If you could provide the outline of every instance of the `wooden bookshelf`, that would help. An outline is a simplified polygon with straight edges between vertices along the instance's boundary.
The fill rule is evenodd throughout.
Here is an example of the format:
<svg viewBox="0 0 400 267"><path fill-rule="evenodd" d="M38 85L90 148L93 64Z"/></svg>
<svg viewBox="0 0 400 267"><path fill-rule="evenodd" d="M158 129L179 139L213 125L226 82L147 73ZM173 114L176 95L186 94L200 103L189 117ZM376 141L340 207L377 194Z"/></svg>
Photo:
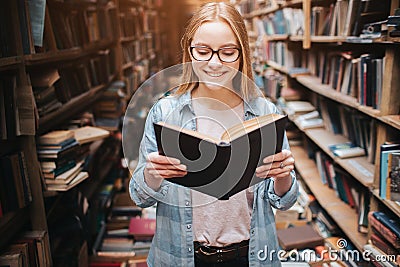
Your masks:
<svg viewBox="0 0 400 267"><path fill-rule="evenodd" d="M311 36L311 42L318 43L343 43L346 39L345 37L335 36Z"/></svg>
<svg viewBox="0 0 400 267"><path fill-rule="evenodd" d="M109 87L110 83L115 79L115 75L109 78L109 83L107 84L97 86L86 92L72 99L66 103L59 109L39 119L39 133L43 133L53 128L61 123L67 119L88 108L89 105L95 102L104 90Z"/></svg>
<svg viewBox="0 0 400 267"><path fill-rule="evenodd" d="M324 109L327 102L340 108L344 106L345 114L350 113L359 115L372 125L375 129L365 134L376 138L375 157L375 163L371 165L372 158L358 157L343 159L333 156L327 145L350 141L342 135L336 135L323 128L302 130L302 135L311 140L337 164L346 171L350 179L361 183L365 192L372 196L369 210L386 212L396 220L400 219L400 209L397 203L379 197L380 171L380 145L387 141L396 141L400 139L400 84L399 80L400 66L400 51L395 43L399 38L394 39L387 37L383 31L381 38L363 40L357 36L314 36L312 25L313 7L321 6L327 10L332 6L337 6L338 1L303 0L302 5L304 20L303 36L290 36L286 39L270 37L264 39L269 42L265 48L268 52L263 59L261 55L255 63L258 69L263 69L267 65L281 73L286 87L302 90L302 99L310 102L319 109ZM340 228L355 244L360 251L364 251L363 246L368 242L368 238L357 231L358 219L354 211L335 196L335 192L322 184L314 162L307 159L306 151L298 147L292 147L292 151L295 156L297 171L304 176L304 180L323 207L336 221ZM367 67L363 71L367 72L368 81L375 81L378 71L382 69L382 80L376 78L376 82L382 82L381 91L376 93L374 84L359 89L362 80L352 80L351 88L353 96L359 93L360 97L352 97L332 88L332 85L322 84L321 78L310 75L290 75L290 66L308 66L311 72L330 77L331 84L335 84L337 80L332 82L332 78L349 77L346 73L348 66L358 68L366 66L359 63L361 53L366 55ZM392 0L389 5L385 5L386 9L381 16L394 15L395 11L399 6L399 0ZM247 17L250 26L257 30L260 25L252 21L255 15L262 17L263 10L255 10ZM329 28L329 35L349 35L361 29L352 29L346 32L338 33L337 29ZM270 14L282 9L286 5L278 5L276 9L264 10ZM272 58L282 59L284 66L271 62ZM372 59L385 57L380 61L368 61L368 53ZM379 7L379 0L370 1L370 7L375 4ZM268 26L275 26L273 20L267 20ZM379 110L362 103L379 106ZM355 57L347 57L343 52L348 52ZM273 42L285 42L282 44L276 44L276 50ZM296 43L303 40L302 48ZM376 63L377 68L368 66ZM295 59L285 61L289 56ZM376 71L369 75L370 70ZM348 61L353 59L350 66ZM324 64L329 67L323 69ZM335 53L340 55L337 59ZM355 24L347 24L351 27ZM319 73L325 70L324 74ZM343 61L346 66L342 66ZM328 112L332 110L323 110Z"/></svg>
<svg viewBox="0 0 400 267"><path fill-rule="evenodd" d="M312 129L304 130L304 133L317 145L327 154L340 166L348 172L355 178L363 185L368 188L372 186L374 177L374 170L375 168L373 164L369 163L366 157L357 157L345 159L341 159L337 157L329 150L328 146L334 144L349 142L349 140L341 135L335 135L323 128L316 128Z"/></svg>
<svg viewBox="0 0 400 267"><path fill-rule="evenodd" d="M14 57L0 58L0 71L6 71L4 70L14 69L19 65L20 65L22 61L20 56L16 56Z"/></svg>
<svg viewBox="0 0 400 267"><path fill-rule="evenodd" d="M0 242L0 247L6 247L9 243L14 237L15 233L19 233L28 225L29 221L29 216L28 207L26 207L15 212L11 212L4 215L0 220L0 233L1 237Z"/></svg>
<svg viewBox="0 0 400 267"><path fill-rule="evenodd" d="M89 44L83 47L73 47L73 48L56 51L50 51L50 52L34 54L25 56L26 65L29 66L42 65L44 64L57 63L65 61L72 61L87 57L96 53L99 51L107 49L111 47L116 43L112 40L104 40Z"/></svg>
<svg viewBox="0 0 400 267"><path fill-rule="evenodd" d="M328 85L322 84L320 78L315 76L306 75L296 77L297 81L309 89L320 95L346 105L362 112L373 118L379 118L381 113L380 110L373 109L372 107L368 107L360 104L357 99L351 96L343 94L335 90Z"/></svg>
<svg viewBox="0 0 400 267"><path fill-rule="evenodd" d="M378 200L379 198L380 203L382 203L388 208L395 214L400 217L400 205L393 201L385 199L382 199L379 194L379 189L375 189L372 191L374 195Z"/></svg>
<svg viewBox="0 0 400 267"><path fill-rule="evenodd" d="M358 217L356 211L338 198L335 191L322 183L316 165L312 160L308 158L306 151L301 147L292 145L291 150L295 159L296 169L319 203L332 218L355 246L358 249L362 251L364 246L367 242L367 236L358 232Z"/></svg>
<svg viewBox="0 0 400 267"><path fill-rule="evenodd" d="M46 1L45 17L43 24L44 32L43 47L34 46L29 20L21 21L22 12L32 11L21 7L28 4L28 0L17 1L7 0L2 7L12 16L2 20L5 26L15 33L0 39L1 45L0 72L15 78L17 86L23 86L30 94L31 98L37 96L41 89L41 85L31 85L33 75L51 70L55 70L60 81L58 85L52 84L56 96L51 100L56 100L58 109L48 113L38 105L37 99L31 99L36 105L36 109L32 108L31 124L33 129L31 135L12 137L0 141L0 153L1 157L18 152L24 152L29 174L33 201L23 208L0 215L0 250L4 251L17 235L27 230L44 230L51 233L47 223L53 221L53 213L58 213L58 210L66 196L79 204L77 191L82 191L85 197L96 198L99 189L114 166L112 158L117 162L120 155L120 141L107 143L107 152L103 156L102 168L91 172L88 179L66 192L52 192L43 190L42 180L36 147L36 141L38 136L49 131L58 129L76 115L92 109L105 90L116 80L125 80L124 67L139 72L141 79L161 66L158 57L164 53L161 41L162 27L155 25L160 22L158 18L159 7L141 1L117 0L92 0L76 3L69 3L52 0ZM122 37L120 16L121 12L132 12L131 8L140 9L139 20L128 24L138 30L133 36ZM140 53L124 66L122 46L137 41ZM95 226L98 211L94 209L89 218L83 218L87 227ZM44 250L55 249L59 243L53 239L54 243ZM90 233L94 232L94 227L83 231ZM138 86L141 81L131 83L133 87ZM83 207L75 207L78 214ZM134 68L138 65L142 66L140 71ZM51 261L46 267L54 266ZM129 89L133 92L138 87ZM66 92L60 97L59 92ZM7 90L10 95L13 90ZM39 118L34 114L39 112ZM87 266L87 262L81 266ZM85 240L90 244L90 240Z"/></svg>

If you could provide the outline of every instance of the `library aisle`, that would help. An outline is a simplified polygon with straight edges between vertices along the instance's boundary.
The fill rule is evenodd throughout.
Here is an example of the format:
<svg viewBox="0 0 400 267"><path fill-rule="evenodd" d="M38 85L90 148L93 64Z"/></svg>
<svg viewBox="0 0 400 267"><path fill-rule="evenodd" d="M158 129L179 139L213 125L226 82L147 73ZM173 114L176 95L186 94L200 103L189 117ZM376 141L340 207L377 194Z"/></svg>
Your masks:
<svg viewBox="0 0 400 267"><path fill-rule="evenodd" d="M153 86L138 90L155 73L181 62L180 40L192 12L208 0L3 0L0 12L0 266L17 267L75 267L144 267L156 226L156 206L140 209L129 197L129 179L137 163L138 151L123 150L123 126L141 136L148 107L166 92L153 92ZM283 266L353 267L358 266L400 266L400 0L218 0L234 5L244 18L250 44L255 80L265 97L274 103L282 114L288 115L286 132L295 161L295 171L301 189L295 205L287 211L274 210L280 252L279 257ZM178 77L169 77L164 82L166 91L171 88ZM123 119L127 109L133 112L127 121ZM140 138L132 140L132 147L138 147Z"/></svg>

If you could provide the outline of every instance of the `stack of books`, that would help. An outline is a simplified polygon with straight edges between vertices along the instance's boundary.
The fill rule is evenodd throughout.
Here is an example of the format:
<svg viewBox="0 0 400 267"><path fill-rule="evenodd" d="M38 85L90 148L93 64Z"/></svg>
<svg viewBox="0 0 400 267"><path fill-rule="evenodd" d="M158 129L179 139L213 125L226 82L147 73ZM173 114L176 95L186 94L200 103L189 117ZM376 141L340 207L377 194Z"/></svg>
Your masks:
<svg viewBox="0 0 400 267"><path fill-rule="evenodd" d="M37 152L43 174L44 180L48 190L53 191L65 191L89 177L88 172L82 172L83 166L82 152L81 147L74 137L74 132L67 130L59 130L50 132L39 137Z"/></svg>

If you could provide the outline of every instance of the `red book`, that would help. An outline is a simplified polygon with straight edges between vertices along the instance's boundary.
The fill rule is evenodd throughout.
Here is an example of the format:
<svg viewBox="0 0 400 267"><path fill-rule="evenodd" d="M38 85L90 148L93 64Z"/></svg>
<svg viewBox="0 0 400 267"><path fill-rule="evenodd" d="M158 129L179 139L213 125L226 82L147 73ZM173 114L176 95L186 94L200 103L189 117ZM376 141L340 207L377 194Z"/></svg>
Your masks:
<svg viewBox="0 0 400 267"><path fill-rule="evenodd" d="M368 214L368 219L371 226L374 229L383 237L393 245L396 249L400 248L400 241L394 233L388 228L379 221L373 216L373 211L370 211Z"/></svg>
<svg viewBox="0 0 400 267"><path fill-rule="evenodd" d="M136 241L142 241L151 240L155 233L156 225L156 220L154 219L148 219L137 217L135 217L130 219L129 230L129 234L133 235Z"/></svg>

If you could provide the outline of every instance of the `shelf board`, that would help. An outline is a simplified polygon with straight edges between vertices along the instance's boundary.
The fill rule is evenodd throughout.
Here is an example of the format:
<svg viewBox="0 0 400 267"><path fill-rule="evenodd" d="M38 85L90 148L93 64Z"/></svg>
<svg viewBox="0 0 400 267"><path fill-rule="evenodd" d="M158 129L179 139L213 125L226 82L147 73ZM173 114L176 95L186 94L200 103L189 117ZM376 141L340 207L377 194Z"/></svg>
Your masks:
<svg viewBox="0 0 400 267"><path fill-rule="evenodd" d="M329 150L328 146L332 144L342 143L350 141L342 135L335 135L323 128L316 128L312 129L304 130L305 134L313 141L327 154L340 166L344 169L355 178L363 185L369 188L372 186L374 177L374 165L368 162L366 157L356 157L344 159L337 157Z"/></svg>
<svg viewBox="0 0 400 267"><path fill-rule="evenodd" d="M89 105L95 101L100 94L99 93L108 87L113 80L115 79L116 75L109 78L109 82L106 84L104 84L94 87L90 90L72 99L66 103L59 109L39 119L39 128L38 133L43 133L50 129L55 127L57 124L61 123L72 116L76 114L84 109Z"/></svg>
<svg viewBox="0 0 400 267"><path fill-rule="evenodd" d="M282 66L275 62L270 60L269 61L268 59L267 64L276 70L280 71L281 72L289 75L288 69L286 67Z"/></svg>
<svg viewBox="0 0 400 267"><path fill-rule="evenodd" d="M304 181L316 198L319 203L332 218L340 228L357 248L361 251L363 251L363 247L367 242L367 236L358 232L358 216L356 211L337 197L335 191L322 183L316 166L312 160L308 158L306 151L302 147L296 146L292 146L291 150L296 160L295 164L297 169Z"/></svg>
<svg viewBox="0 0 400 267"><path fill-rule="evenodd" d="M21 57L19 56L12 56L14 57L10 57L0 58L0 71L8 70L10 69L14 69L18 64L22 63Z"/></svg>
<svg viewBox="0 0 400 267"><path fill-rule="evenodd" d="M311 42L320 43L341 43L345 41L346 39L346 37L336 36L311 36Z"/></svg>
<svg viewBox="0 0 400 267"><path fill-rule="evenodd" d="M253 11L248 14L245 14L243 17L246 19L250 19L254 17L266 15L277 11L279 8L280 10L279 6L271 6L273 7L268 7Z"/></svg>
<svg viewBox="0 0 400 267"><path fill-rule="evenodd" d="M289 41L297 41L295 42L299 41L303 41L304 37L303 35L290 35L289 39L291 40Z"/></svg>
<svg viewBox="0 0 400 267"><path fill-rule="evenodd" d="M375 197L382 203L392 211L398 217L400 217L400 205L393 201L384 199L380 197L379 193L379 189L375 189L372 191Z"/></svg>
<svg viewBox="0 0 400 267"><path fill-rule="evenodd" d="M380 111L360 104L357 99L351 96L343 94L335 90L331 86L324 84L322 84L319 77L309 75L296 76L297 81L302 84L306 87L315 92L326 97L336 101L340 103L356 109L372 117L376 118L380 118Z"/></svg>
<svg viewBox="0 0 400 267"><path fill-rule="evenodd" d="M29 221L29 212L26 207L13 212L10 212L3 215L4 216L0 218L0 249L10 244L10 240L17 234L22 233L22 229Z"/></svg>
<svg viewBox="0 0 400 267"><path fill-rule="evenodd" d="M139 39L135 36L129 36L127 37L122 37L120 38L120 42L124 43L131 42L138 40Z"/></svg>
<svg viewBox="0 0 400 267"><path fill-rule="evenodd" d="M400 130L400 115L386 115L388 116L383 116L379 118L380 120L389 125L395 128Z"/></svg>
<svg viewBox="0 0 400 267"><path fill-rule="evenodd" d="M270 41L283 41L288 40L289 36L288 34L276 34L272 35L264 36L265 40Z"/></svg>
<svg viewBox="0 0 400 267"><path fill-rule="evenodd" d="M75 47L68 49L47 52L28 55L25 56L25 61L27 66L32 66L59 62L76 60L82 58L86 57L92 54L96 54L98 51L106 49L116 43L112 40L101 40L103 41L94 42L84 46L85 47Z"/></svg>

